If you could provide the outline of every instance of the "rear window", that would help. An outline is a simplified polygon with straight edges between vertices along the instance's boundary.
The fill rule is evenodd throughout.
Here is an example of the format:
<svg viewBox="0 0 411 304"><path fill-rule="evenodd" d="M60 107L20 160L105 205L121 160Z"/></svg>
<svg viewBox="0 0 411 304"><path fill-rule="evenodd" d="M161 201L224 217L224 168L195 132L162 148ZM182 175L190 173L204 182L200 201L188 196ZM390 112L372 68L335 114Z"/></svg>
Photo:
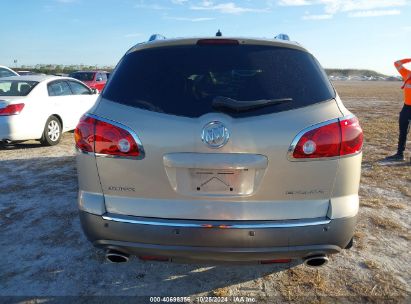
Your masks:
<svg viewBox="0 0 411 304"><path fill-rule="evenodd" d="M12 72L6 69L2 68L0 68L0 78L5 77L15 76L17 75Z"/></svg>
<svg viewBox="0 0 411 304"><path fill-rule="evenodd" d="M71 74L68 76L82 81L93 81L95 73L91 72L76 72Z"/></svg>
<svg viewBox="0 0 411 304"><path fill-rule="evenodd" d="M99 81L107 81L107 74L105 73L98 73L96 79L96 80L98 79L102 79Z"/></svg>
<svg viewBox="0 0 411 304"><path fill-rule="evenodd" d="M223 112L234 117L243 117L267 114L303 107L334 98L335 93L326 75L312 55L302 51L279 47L250 45L230 46L201 46L194 45L188 46L155 48L138 51L127 54L118 65L103 93L103 97L115 102L156 112L189 117L197 117L212 112ZM250 107L244 106L238 108L234 105L252 104L253 102L259 105Z"/></svg>
<svg viewBox="0 0 411 304"><path fill-rule="evenodd" d="M91 93L90 89L85 86L84 85L74 81L68 81L69 84L74 95L90 95Z"/></svg>
<svg viewBox="0 0 411 304"><path fill-rule="evenodd" d="M34 81L30 81L10 80L0 80L0 96L27 96L38 83L38 82Z"/></svg>
<svg viewBox="0 0 411 304"><path fill-rule="evenodd" d="M50 96L65 96L72 95L72 91L71 91L69 86L66 81L56 81L51 83L47 85L49 97Z"/></svg>

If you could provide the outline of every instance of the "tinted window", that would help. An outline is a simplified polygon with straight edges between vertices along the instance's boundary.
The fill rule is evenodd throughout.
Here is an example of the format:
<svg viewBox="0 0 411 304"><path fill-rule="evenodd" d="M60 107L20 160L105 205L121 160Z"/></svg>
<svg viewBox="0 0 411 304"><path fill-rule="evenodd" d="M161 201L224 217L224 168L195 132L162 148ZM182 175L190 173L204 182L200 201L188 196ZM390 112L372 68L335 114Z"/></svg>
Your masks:
<svg viewBox="0 0 411 304"><path fill-rule="evenodd" d="M4 77L15 76L17 75L8 70L3 68L0 68L0 78Z"/></svg>
<svg viewBox="0 0 411 304"><path fill-rule="evenodd" d="M74 95L87 95L91 94L91 91L85 86L77 82L73 81L69 81L69 83Z"/></svg>
<svg viewBox="0 0 411 304"><path fill-rule="evenodd" d="M18 71L18 72L20 76L30 75L34 75L35 73L28 71Z"/></svg>
<svg viewBox="0 0 411 304"><path fill-rule="evenodd" d="M59 82L54 82L49 84L48 86L48 90L49 96L61 96L72 95L72 93L69 86L68 86L67 82L63 81L57 81Z"/></svg>
<svg viewBox="0 0 411 304"><path fill-rule="evenodd" d="M38 83L38 82L33 81L29 81L7 80L0 80L0 96L27 96Z"/></svg>
<svg viewBox="0 0 411 304"><path fill-rule="evenodd" d="M68 76L82 81L93 81L95 73L91 72L74 72L76 73L72 73Z"/></svg>
<svg viewBox="0 0 411 304"><path fill-rule="evenodd" d="M98 73L96 76L96 81L103 81L101 82L107 81L107 77L105 73ZM100 79L102 80L99 80Z"/></svg>
<svg viewBox="0 0 411 304"><path fill-rule="evenodd" d="M236 117L259 115L299 108L336 97L334 91L324 72L312 55L302 51L287 48L264 46L198 46L167 47L148 49L131 53L125 56L119 64L102 96L116 102L153 111L189 117L197 117L210 112L223 112ZM246 111L230 108L215 107L215 99L229 99L233 102L251 102L263 100L282 100L287 102L250 109Z"/></svg>

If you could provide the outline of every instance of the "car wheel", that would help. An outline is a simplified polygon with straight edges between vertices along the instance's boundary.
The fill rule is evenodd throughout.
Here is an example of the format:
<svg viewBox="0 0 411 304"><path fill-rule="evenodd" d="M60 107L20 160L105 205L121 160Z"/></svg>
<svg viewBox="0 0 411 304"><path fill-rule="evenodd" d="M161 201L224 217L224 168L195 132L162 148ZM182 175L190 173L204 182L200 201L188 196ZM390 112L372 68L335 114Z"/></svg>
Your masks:
<svg viewBox="0 0 411 304"><path fill-rule="evenodd" d="M51 116L47 121L44 129L42 137L40 141L43 145L50 146L56 145L60 142L62 133L62 127L60 122L59 119L54 116Z"/></svg>
<svg viewBox="0 0 411 304"><path fill-rule="evenodd" d="M350 241L346 246L345 249L351 249L353 246L354 241L352 237Z"/></svg>

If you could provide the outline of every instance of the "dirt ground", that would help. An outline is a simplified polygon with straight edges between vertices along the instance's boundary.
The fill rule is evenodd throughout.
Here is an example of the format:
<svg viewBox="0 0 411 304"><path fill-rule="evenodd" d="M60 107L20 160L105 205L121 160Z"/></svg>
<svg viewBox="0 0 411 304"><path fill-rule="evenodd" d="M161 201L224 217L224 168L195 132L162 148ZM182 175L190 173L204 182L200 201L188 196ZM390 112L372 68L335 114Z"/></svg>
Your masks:
<svg viewBox="0 0 411 304"><path fill-rule="evenodd" d="M50 302L64 300L59 296L188 296L192 302L202 302L200 296L248 296L259 302L276 303L289 302L312 303L333 303L337 301L347 303L369 302L384 303L410 302L411 292L411 256L410 252L411 200L411 166L405 163L387 164L379 160L395 151L398 133L397 119L402 105L402 95L399 82L340 82L335 85L346 106L359 117L365 134L365 141L362 180L360 189L361 201L360 215L353 248L331 257L328 265L319 269L311 269L302 265L206 266L141 261L133 257L128 264L112 264L105 261L103 252L93 247L86 239L81 230L76 207L77 185L72 133L65 133L61 145L46 148L31 142L0 150L0 276L0 302L19 302L25 300ZM140 302L149 302L146 298L120 298ZM5 296L21 296L25 298L5 298ZM411 148L409 142L408 157Z"/></svg>

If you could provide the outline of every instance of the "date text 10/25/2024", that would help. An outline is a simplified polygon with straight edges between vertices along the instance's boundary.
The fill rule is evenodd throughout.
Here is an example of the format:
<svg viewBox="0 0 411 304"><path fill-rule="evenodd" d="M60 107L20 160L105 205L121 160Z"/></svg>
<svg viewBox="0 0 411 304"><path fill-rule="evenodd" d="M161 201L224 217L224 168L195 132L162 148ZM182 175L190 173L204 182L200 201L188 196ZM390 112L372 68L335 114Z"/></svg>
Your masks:
<svg viewBox="0 0 411 304"><path fill-rule="evenodd" d="M150 303L191 303L193 299L195 303L257 303L256 298L252 297L239 296L227 297L213 297L207 296L201 297L195 297L194 298L190 297L150 297Z"/></svg>

